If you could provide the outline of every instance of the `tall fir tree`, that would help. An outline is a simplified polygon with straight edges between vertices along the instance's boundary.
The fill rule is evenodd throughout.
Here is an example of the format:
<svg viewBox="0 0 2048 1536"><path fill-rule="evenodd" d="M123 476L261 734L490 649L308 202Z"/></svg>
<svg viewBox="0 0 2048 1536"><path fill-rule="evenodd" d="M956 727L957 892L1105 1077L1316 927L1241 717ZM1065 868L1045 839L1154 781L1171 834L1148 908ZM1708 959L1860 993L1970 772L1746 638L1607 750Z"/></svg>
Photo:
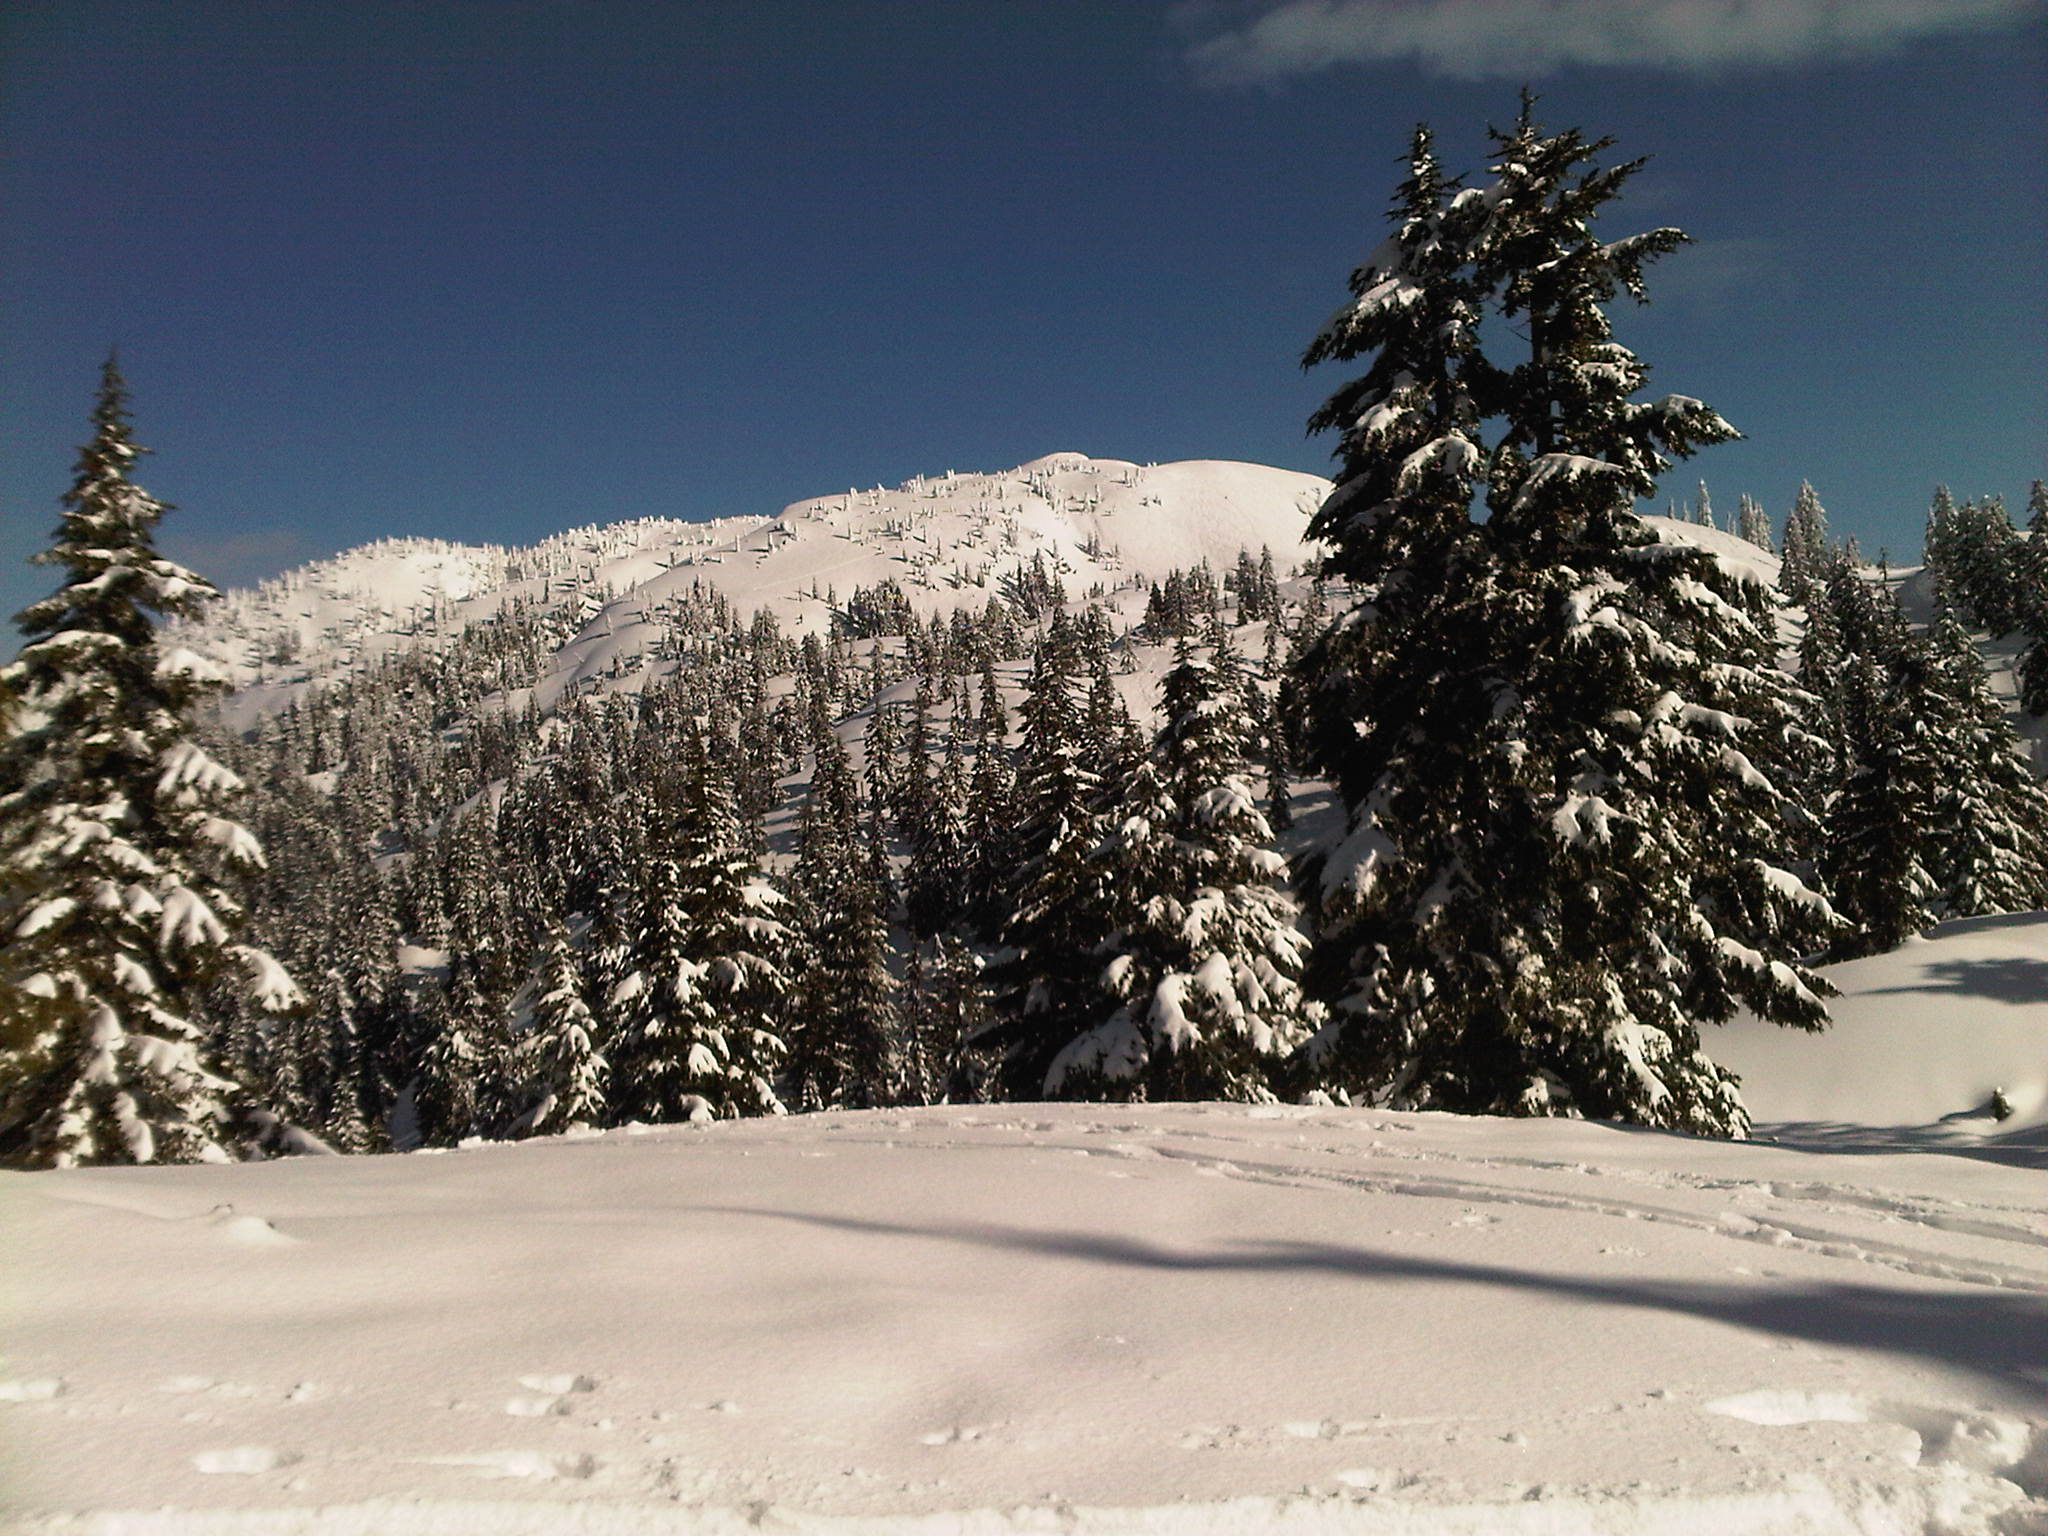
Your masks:
<svg viewBox="0 0 2048 1536"><path fill-rule="evenodd" d="M785 1076L789 1101L793 1108L874 1107L886 1097L890 1037L894 1029L893 986L888 968L885 900L861 822L850 766L837 734L821 716L813 716L814 767L801 830L794 884L801 955Z"/></svg>
<svg viewBox="0 0 2048 1536"><path fill-rule="evenodd" d="M1777 553L1772 521L1764 507L1751 496L1744 494L1739 501L1736 529L1738 535L1768 553Z"/></svg>
<svg viewBox="0 0 2048 1536"><path fill-rule="evenodd" d="M467 1137L485 1133L492 1106L487 1077L496 1066L482 1044L490 1006L478 987L473 971L456 964L445 984L429 984L420 1020L421 1036L417 1074L412 1083L412 1102L417 1145L451 1147Z"/></svg>
<svg viewBox="0 0 2048 1536"><path fill-rule="evenodd" d="M1310 530L1336 547L1325 569L1354 583L1359 605L1309 657L1314 765L1335 779L1347 819L1305 870L1323 919L1312 974L1335 1007L1307 1056L1326 1080L1398 1105L1486 1112L1579 1114L1738 1136L1748 1124L1734 1080L1703 1052L1699 1029L1747 1005L1767 1019L1812 1028L1825 1023L1825 983L1798 964L1840 921L1795 874L1803 811L1781 788L1789 756L1806 749L1797 690L1771 665L1776 638L1760 632L1736 576L1699 548L1661 543L1632 511L1673 458L1736 435L1711 409L1683 395L1636 402L1648 370L1613 338L1603 307L1623 292L1642 300L1646 264L1685 242L1675 228L1605 242L1590 225L1641 164L1598 165L1609 141L1542 133L1527 103L1513 131L1496 136L1495 181L1482 192L1456 192L1418 155L1395 215L1400 231L1352 282L1355 297L1309 350L1308 362L1374 354L1373 370L1311 419L1343 430L1337 484ZM1529 341L1527 359L1505 370L1478 355L1477 304L1488 296ZM1488 448L1478 438L1488 417L1504 424ZM1483 482L1488 516L1475 521L1472 500Z"/></svg>
<svg viewBox="0 0 2048 1536"><path fill-rule="evenodd" d="M1047 1076L1052 1091L1068 1096L1271 1101L1285 1062L1307 1038L1319 1012L1304 999L1298 980L1307 941L1297 927L1298 906L1286 887L1287 862L1270 847L1271 829L1259 810L1250 772L1250 730L1227 633L1213 626L1204 656L1183 637L1162 687L1163 723L1147 759L1127 781L1102 850L1107 902L1115 928L1105 946L1104 985L1114 1011L1056 1057Z"/></svg>
<svg viewBox="0 0 2048 1536"><path fill-rule="evenodd" d="M992 937L1000 930L1010 877L1016 861L1015 777L1008 744L1009 720L992 664L983 666L974 729L974 760L965 810L969 855L964 877L966 917L977 933Z"/></svg>
<svg viewBox="0 0 2048 1536"><path fill-rule="evenodd" d="M2015 552L2019 570L2015 586L2018 592L2017 625L2026 642L2014 668L2022 708L2033 717L2048 715L2048 482L2033 480L2028 499L2028 535Z"/></svg>
<svg viewBox="0 0 2048 1536"><path fill-rule="evenodd" d="M1951 741L1950 762L1934 811L1941 912L1947 918L2048 908L2048 789L2033 774L2002 704L1992 692L1982 658L1950 607L1942 604L1926 642L1945 708L1941 724Z"/></svg>
<svg viewBox="0 0 2048 1536"><path fill-rule="evenodd" d="M971 1044L986 1022L987 1009L981 979L982 960L972 949L948 933L916 945L908 961L900 990L898 1048L893 1061L892 1096L897 1102L916 1105L979 1102L987 1090L986 1063L980 1059Z"/></svg>
<svg viewBox="0 0 2048 1536"><path fill-rule="evenodd" d="M1812 584L1824 579L1830 545L1826 511L1810 482L1802 482L1785 525L1781 547L1780 587L1790 602L1804 607L1811 595Z"/></svg>
<svg viewBox="0 0 2048 1536"><path fill-rule="evenodd" d="M126 385L110 357L54 545L34 558L65 571L66 585L17 617L28 643L0 675L24 716L0 752L0 928L7 936L0 994L0 1159L29 1166L219 1160L244 1149L262 1113L218 1070L202 1005L211 992L259 1019L300 1007L303 995L271 956L239 938L244 912L236 887L264 861L257 839L224 812L244 785L195 740L194 716L225 687L220 669L160 633L159 617L195 617L216 594L209 582L158 554L154 534L166 507L137 485Z"/></svg>
<svg viewBox="0 0 2048 1536"><path fill-rule="evenodd" d="M722 1025L706 984L708 965L695 954L696 936L680 859L672 849L653 854L641 871L624 973L610 991L611 1026L605 1052L611 1067L610 1101L615 1118L650 1123L678 1122L691 1117L693 1097L709 1103L724 1074L714 1040Z"/></svg>
<svg viewBox="0 0 2048 1536"><path fill-rule="evenodd" d="M558 923L550 927L537 975L530 1028L520 1043L522 1062L534 1099L522 1118L527 1132L546 1132L576 1124L600 1125L606 1120L609 1065L598 1045L598 1024L586 998L582 965L566 931Z"/></svg>
<svg viewBox="0 0 2048 1536"><path fill-rule="evenodd" d="M788 901L763 871L740 824L732 789L692 729L687 735L683 754L687 775L676 834L684 899L692 921L692 950L705 969L703 987L718 1022L705 1038L715 1059L715 1081L701 1081L697 1088L723 1117L744 1117L784 1112L776 1087L787 1052L785 1034L794 984L790 972L795 939L788 924Z"/></svg>
<svg viewBox="0 0 2048 1536"><path fill-rule="evenodd" d="M1941 794L1941 752L1929 717L1943 705L1924 651L1915 646L1889 667L1870 654L1854 654L1845 667L1841 690L1842 780L1826 809L1822 867L1836 905L1855 927L1833 939L1832 952L1837 959L1889 951L1934 923L1941 893L1933 835L1936 806Z"/></svg>
<svg viewBox="0 0 2048 1536"><path fill-rule="evenodd" d="M1000 949L988 972L993 1018L979 1043L1000 1056L999 1075L1008 1098L1041 1099L1048 1091L1047 1075L1056 1056L1099 1017L1101 963L1097 951L1105 932L1099 871L1090 856L1099 838L1096 799L1102 783L1087 750L1084 714L1077 693L1080 666L1075 635L1065 613L1054 614L1038 646L1021 711L1024 741L1014 797L1018 858L1001 899Z"/></svg>

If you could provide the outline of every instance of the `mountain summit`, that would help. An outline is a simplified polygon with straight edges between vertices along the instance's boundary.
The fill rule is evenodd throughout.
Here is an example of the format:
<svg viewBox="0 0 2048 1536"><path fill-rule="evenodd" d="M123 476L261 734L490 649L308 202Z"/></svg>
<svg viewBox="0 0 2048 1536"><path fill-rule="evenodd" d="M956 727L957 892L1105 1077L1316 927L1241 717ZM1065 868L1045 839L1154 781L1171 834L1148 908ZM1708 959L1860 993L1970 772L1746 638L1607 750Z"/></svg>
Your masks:
<svg viewBox="0 0 2048 1536"><path fill-rule="evenodd" d="M241 721L281 707L307 688L404 650L433 648L512 607L560 615L577 626L543 695L636 666L658 647L665 608L700 584L721 594L743 615L764 608L794 634L826 629L835 603L891 583L920 615L982 605L1022 569L1039 560L1073 594L1135 586L1205 560L1221 571L1242 551L1270 547L1283 570L1304 559L1307 520L1329 488L1314 475L1234 461L1203 460L1147 465L1059 451L1002 472L922 474L894 488L858 489L796 501L775 515L696 521L646 519L574 529L527 548L463 545L424 539L383 540L298 568L254 589L231 592L198 630L198 641L229 668Z"/></svg>

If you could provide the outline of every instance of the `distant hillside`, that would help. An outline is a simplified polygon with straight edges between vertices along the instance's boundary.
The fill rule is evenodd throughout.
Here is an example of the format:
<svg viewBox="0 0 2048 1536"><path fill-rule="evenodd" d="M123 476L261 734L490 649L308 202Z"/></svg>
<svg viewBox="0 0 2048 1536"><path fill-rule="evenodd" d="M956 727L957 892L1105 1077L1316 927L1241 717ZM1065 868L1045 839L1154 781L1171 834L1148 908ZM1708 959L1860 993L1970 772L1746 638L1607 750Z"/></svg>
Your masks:
<svg viewBox="0 0 2048 1536"><path fill-rule="evenodd" d="M466 546L427 540L387 540L301 567L252 591L234 591L198 631L199 644L226 662L239 691L234 713L244 721L279 707L310 685L402 651L434 647L515 604L562 616L572 634L540 691L545 705L567 684L634 669L660 639L665 607L700 582L722 593L743 615L765 607L793 634L826 628L832 601L893 581L914 610L925 614L984 604L1020 566L1041 558L1075 599L1097 587L1142 592L1146 581L1205 560L1224 571L1242 550L1270 547L1283 573L1306 558L1302 534L1329 482L1303 473L1223 460L1146 465L1058 452L1004 472L921 475L892 490L880 487L800 500L773 516L694 523L655 519L573 530L526 549Z"/></svg>

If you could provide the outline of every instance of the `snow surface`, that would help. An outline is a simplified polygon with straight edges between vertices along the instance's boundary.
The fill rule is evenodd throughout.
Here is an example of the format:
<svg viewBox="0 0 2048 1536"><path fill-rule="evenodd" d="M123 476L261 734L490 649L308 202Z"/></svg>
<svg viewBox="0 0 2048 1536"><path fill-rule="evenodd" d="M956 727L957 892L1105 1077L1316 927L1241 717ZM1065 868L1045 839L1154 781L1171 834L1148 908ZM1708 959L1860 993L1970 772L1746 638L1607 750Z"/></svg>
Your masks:
<svg viewBox="0 0 2048 1536"><path fill-rule="evenodd" d="M1837 965L1825 972L1844 995L1829 1002L1832 1026L1820 1036L1789 1031L1745 1017L1705 1041L1710 1055L1742 1076L1744 1100L1758 1122L1771 1122L1772 1133L1801 1145L1880 1144L1971 1150L2048 1170L2048 913L1971 918L1943 924L1889 954ZM2002 1093L2009 1112L2003 1121L1992 1113L1993 1095Z"/></svg>
<svg viewBox="0 0 2048 1536"><path fill-rule="evenodd" d="M1961 1100L2048 1064L2048 916L1955 924L1897 954L1838 968L1840 1032L1819 1037L1719 1032L1711 1045L1746 1069L1771 1142L1721 1143L1575 1121L1510 1121L1331 1107L998 1105L641 1128L415 1155L0 1176L6 1357L0 1364L0 1526L31 1533L303 1533L800 1531L1558 1533L2021 1536L2048 1531L2048 1149L1940 1124Z"/></svg>

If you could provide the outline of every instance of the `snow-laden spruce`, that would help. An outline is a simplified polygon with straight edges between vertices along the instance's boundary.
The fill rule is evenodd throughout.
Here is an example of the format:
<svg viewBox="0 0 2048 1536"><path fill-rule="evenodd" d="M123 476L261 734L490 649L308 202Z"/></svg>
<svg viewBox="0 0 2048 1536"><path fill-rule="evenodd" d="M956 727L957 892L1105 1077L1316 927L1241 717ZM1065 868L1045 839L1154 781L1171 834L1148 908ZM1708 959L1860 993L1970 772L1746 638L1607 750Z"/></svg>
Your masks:
<svg viewBox="0 0 2048 1536"><path fill-rule="evenodd" d="M1894 593L1882 591L1843 563L1814 595L1808 633L1826 642L1809 648L1807 668L1818 683L1832 652L1835 674L1829 681L1829 712L1837 744L1835 782L1825 804L1823 865L1839 908L1857 927L1837 940L1833 952L1844 957L1886 952L1942 919L2033 910L2048 900L2048 792L2033 778L2005 712L1993 695L1980 657L1943 594L1934 625L1924 635L1909 631Z"/></svg>
<svg viewBox="0 0 2048 1536"><path fill-rule="evenodd" d="M887 907L883 862L861 835L857 787L845 749L815 695L810 722L814 766L804 808L794 880L799 948L787 1077L789 1101L794 1108L873 1107L886 1097L890 1036L894 1033L893 984L887 964Z"/></svg>
<svg viewBox="0 0 2048 1536"><path fill-rule="evenodd" d="M1029 1100L1047 1096L1052 1065L1071 1042L1099 1022L1103 996L1099 948L1107 930L1101 867L1091 856L1100 839L1101 764L1108 744L1089 740L1076 680L1083 667L1075 628L1064 612L1054 614L1037 647L1022 706L1023 743L1010 818L1017 830L997 934L1001 947L988 972L994 1018L976 1043L1000 1056L998 1071L1005 1097Z"/></svg>
<svg viewBox="0 0 2048 1536"><path fill-rule="evenodd" d="M674 847L655 850L645 867L622 977L611 987L612 1033L604 1051L610 1068L608 1098L614 1117L655 1123L688 1119L700 1098L722 1117L781 1113L776 1081L786 1051L779 1026L789 985L786 963L792 937L778 915L784 903L742 845L726 785L707 763L701 739L691 734L684 744L689 799L679 809Z"/></svg>
<svg viewBox="0 0 2048 1536"><path fill-rule="evenodd" d="M29 641L3 675L23 714L0 759L0 932L6 935L0 989L0 1158L35 1166L225 1160L271 1116L256 1111L213 1061L202 1005L216 987L263 1013L285 1012L302 1002L297 986L267 952L241 942L237 876L262 865L258 841L224 812L243 782L193 740L193 711L222 688L222 673L201 655L159 642L157 615L194 616L216 592L205 579L157 554L153 531L166 508L129 478L140 449L131 438L125 384L110 357L54 546L34 558L65 570L66 585L17 617Z"/></svg>
<svg viewBox="0 0 2048 1536"><path fill-rule="evenodd" d="M1318 1010L1303 998L1298 979L1306 940L1297 927L1298 905L1286 890L1286 861L1271 848L1272 830L1258 806L1250 762L1250 733L1239 666L1222 625L1213 624L1202 656L1184 636L1162 686L1162 724L1149 755L1125 781L1097 858L1106 871L1103 888L1117 926L1102 950L1104 989L1117 1004L1108 1018L1061 1050L1048 1071L1047 1089L1058 1096L1271 1101L1274 1078L1310 1031Z"/></svg>
<svg viewBox="0 0 2048 1536"><path fill-rule="evenodd" d="M518 1045L537 1097L520 1128L542 1133L578 1124L597 1125L605 1119L609 1065L597 1044L599 1027L584 995L583 969L566 930L558 922L551 925L531 1012L531 1028Z"/></svg>
<svg viewBox="0 0 2048 1536"><path fill-rule="evenodd" d="M1304 865L1321 924L1310 980L1334 1011L1306 1053L1324 1082L1398 1106L1510 1113L1573 1113L1738 1136L1748 1124L1735 1082L1703 1053L1699 1029L1747 1005L1769 1019L1811 1029L1824 1024L1826 984L1800 963L1840 922L1799 874L1811 820L1787 792L1814 742L1801 728L1802 696L1776 666L1766 600L1700 548L1660 543L1632 510L1674 458L1737 435L1711 408L1680 394L1639 402L1648 369L1613 337L1603 307L1623 291L1643 299L1645 266L1687 238L1674 228L1603 242L1590 222L1638 166L1596 164L1608 141L1542 133L1526 105L1512 132L1498 134L1490 184L1460 191L1418 132L1390 238L1352 279L1353 297L1307 351L1306 364L1371 356L1369 372L1336 393L1311 424L1340 431L1338 483L1310 529L1333 546L1327 573L1352 582L1357 602L1302 659L1311 765L1335 780L1345 823ZM1530 349L1512 368L1483 354L1479 316L1488 303Z"/></svg>

